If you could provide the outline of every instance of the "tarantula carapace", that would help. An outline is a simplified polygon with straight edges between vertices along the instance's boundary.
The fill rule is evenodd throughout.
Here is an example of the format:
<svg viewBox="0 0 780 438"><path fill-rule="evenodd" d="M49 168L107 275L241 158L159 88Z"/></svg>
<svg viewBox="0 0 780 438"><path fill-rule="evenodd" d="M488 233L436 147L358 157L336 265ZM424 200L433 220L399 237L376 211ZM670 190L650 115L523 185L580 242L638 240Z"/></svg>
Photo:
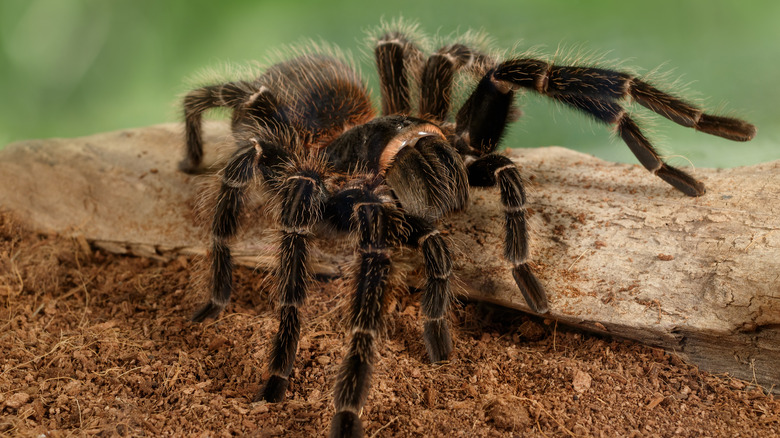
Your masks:
<svg viewBox="0 0 780 438"><path fill-rule="evenodd" d="M444 45L427 57L407 30L384 28L372 44L381 86L381 115L377 114L361 77L346 59L331 50L311 49L269 68L255 80L230 82L197 88L184 97L187 154L180 167L184 172L195 172L202 163L201 121L203 112L214 107L231 108L235 151L223 169L211 227L211 300L193 315L195 322L218 316L228 302L232 289L231 240L235 237L249 184L259 179L269 192L280 235L275 284L278 301L279 329L271 344L268 366L270 376L255 399L276 402L283 399L296 355L300 332L299 309L305 302L310 278L310 243L323 228L353 238L357 249L352 281L349 347L335 385L332 436L361 436L359 413L366 402L377 340L387 308L395 248L406 246L421 251L426 278L421 297L424 342L431 362L447 360L452 348L448 314L451 304L452 259L448 243L437 228L440 218L467 207L470 187L498 187L505 218L504 256L531 310L544 314L549 307L545 291L528 264L529 254L524 181L513 161L497 152L503 132L515 113L513 101L518 90L536 91L613 127L646 168L688 196L701 196L705 186L684 171L666 164L619 101L632 100L681 125L736 141L751 140L756 128L741 120L711 115L633 75L596 67L558 65L529 57L498 58L463 42ZM455 78L473 78L475 85L460 108L451 109Z"/></svg>

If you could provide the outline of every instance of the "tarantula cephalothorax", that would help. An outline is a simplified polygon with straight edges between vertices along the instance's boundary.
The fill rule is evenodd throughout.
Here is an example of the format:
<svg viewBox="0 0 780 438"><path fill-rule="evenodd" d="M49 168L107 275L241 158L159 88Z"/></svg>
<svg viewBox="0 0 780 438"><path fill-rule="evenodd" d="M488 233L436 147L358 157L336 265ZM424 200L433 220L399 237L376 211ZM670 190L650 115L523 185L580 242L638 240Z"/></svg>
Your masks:
<svg viewBox="0 0 780 438"><path fill-rule="evenodd" d="M705 187L690 175L665 163L619 101L630 99L679 124L732 140L745 141L754 137L755 127L741 120L711 115L631 74L593 67L556 65L527 57L499 59L462 42L445 45L426 57L407 31L383 28L373 46L381 87L381 115L376 114L364 83L348 61L331 51L312 49L271 67L255 80L230 82L194 89L184 99L187 151L180 169L194 173L202 160L201 113L216 106L232 109L232 130L237 148L222 172L211 231L211 300L192 317L197 322L217 315L226 307L232 290L231 240L236 234L249 183L259 178L270 192L281 236L275 280L280 325L269 352L268 378L256 399L274 402L283 399L296 355L300 331L299 310L308 295L310 245L316 231L324 228L354 237L357 247L353 274L349 348L336 381L334 399L336 413L331 426L331 436L360 436L363 429L358 415L366 401L377 339L386 310L394 248L404 245L422 252L426 278L421 297L424 342L431 362L447 360L452 348L448 317L451 300L452 263L447 241L437 230L439 218L467 207L469 188L498 186L505 213L505 257L530 308L539 313L548 311L546 292L529 267L524 182L513 161L495 152L512 114L515 92L522 89L539 92L613 127L643 166L688 196L702 196ZM451 112L453 80L460 75L473 78L476 84L463 105Z"/></svg>

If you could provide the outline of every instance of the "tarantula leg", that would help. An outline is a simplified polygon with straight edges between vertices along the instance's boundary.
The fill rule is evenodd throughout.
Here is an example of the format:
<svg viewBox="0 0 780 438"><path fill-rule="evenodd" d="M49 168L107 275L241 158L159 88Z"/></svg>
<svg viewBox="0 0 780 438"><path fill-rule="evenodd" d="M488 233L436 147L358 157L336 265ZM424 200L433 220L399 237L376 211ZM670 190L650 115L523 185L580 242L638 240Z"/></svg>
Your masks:
<svg viewBox="0 0 780 438"><path fill-rule="evenodd" d="M228 303L232 289L232 274L233 266L229 243L238 230L238 220L245 201L245 189L255 176L255 171L261 151L260 147L256 141L249 141L240 147L227 166L221 176L222 180L211 229L212 238L211 257L211 300L193 315L192 320L196 322L200 322L208 318L216 318Z"/></svg>
<svg viewBox="0 0 780 438"><path fill-rule="evenodd" d="M380 80L382 99L382 115L411 114L410 91L408 80L408 64L415 61L421 57L420 50L400 32L389 32L380 38L374 49L375 57Z"/></svg>
<svg viewBox="0 0 780 438"><path fill-rule="evenodd" d="M439 217L447 212L457 211L465 207L468 197L468 184L461 157L441 138L434 136L425 136L417 140L413 147L409 146L404 147L394 156L393 161L386 171L386 179L407 212L413 215Z"/></svg>
<svg viewBox="0 0 780 438"><path fill-rule="evenodd" d="M554 96L557 100L561 101L590 115L603 123L615 125L619 135L645 168L688 196L702 196L706 191L705 186L686 172L669 165L663 161L638 126L621 106L616 103L602 101L583 96Z"/></svg>
<svg viewBox="0 0 780 438"><path fill-rule="evenodd" d="M392 204L383 202L377 197L370 197L362 202L355 204L353 222L359 242L358 254L354 283L355 287L349 320L351 331L348 351L341 365L334 391L334 402L336 413L332 421L330 433L330 437L357 437L363 434L358 414L366 402L375 358L375 346L378 334L382 326L392 266L388 243L393 240L394 215L390 210Z"/></svg>
<svg viewBox="0 0 780 438"><path fill-rule="evenodd" d="M546 313L548 309L548 302L545 290L527 264L529 252L528 237L526 218L526 197L521 175L513 162L506 156L494 154L488 154L471 163L468 168L470 186L483 187L498 185L500 189L501 201L505 210L505 258L514 265L513 274L516 283L530 308L537 313Z"/></svg>
<svg viewBox="0 0 780 438"><path fill-rule="evenodd" d="M450 281L452 274L452 263L450 251L446 241L438 230L428 221L421 218L407 217L407 222L411 224L412 231L409 236L409 244L420 248L424 259L426 276L426 282L421 301L421 308L425 318L423 336L428 354L432 364L447 360L452 350L452 342L448 317L453 295L450 286Z"/></svg>
<svg viewBox="0 0 780 438"><path fill-rule="evenodd" d="M636 77L629 74L600 68L575 66L559 66L535 59L515 59L502 62L492 73L492 78L498 83L510 88L521 87L532 89L542 94L551 95L583 96L598 100L615 100L630 97L640 104L676 123L699 131L737 141L747 141L753 138L756 131L755 126L739 119L716 116L704 113L701 109L679 98L662 91Z"/></svg>
<svg viewBox="0 0 780 438"><path fill-rule="evenodd" d="M471 49L462 44L453 44L442 48L428 58L424 66L420 83L420 103L419 112L422 118L435 121L440 123L446 120L450 110L452 84L455 74L462 68L468 66L475 56Z"/></svg>
<svg viewBox="0 0 780 438"><path fill-rule="evenodd" d="M445 142L432 137L421 138L417 143L416 148L438 176L439 183L445 186L444 190L437 189L445 199L438 203L445 205L447 210L454 212L462 210L466 205L468 198L468 179L464 168L463 161L456 151ZM436 187L432 183L429 187Z"/></svg>
<svg viewBox="0 0 780 438"><path fill-rule="evenodd" d="M475 89L456 115L456 146L464 153L482 155L496 150L507 125L512 108L514 97L513 91L492 80L490 76L486 74L480 81ZM460 145L458 140L465 141L466 145Z"/></svg>
<svg viewBox="0 0 780 438"><path fill-rule="evenodd" d="M284 107L279 104L275 95L270 89L261 85L257 90L248 95L234 114L233 121L233 132L243 129L252 132L262 131L265 137L277 139L287 142L296 135L291 127L289 117L284 111Z"/></svg>
<svg viewBox="0 0 780 438"><path fill-rule="evenodd" d="M187 173L197 173L203 157L202 130L202 116L205 111L211 108L220 107L238 108L249 93L251 94L252 85L246 82L231 82L226 84L206 86L196 89L188 93L184 99L185 136L186 144L185 158L179 164L179 169Z"/></svg>
<svg viewBox="0 0 780 438"><path fill-rule="evenodd" d="M303 167L282 181L278 188L281 201L279 217L281 228L281 241L279 247L279 264L276 272L279 319L279 328L273 340L270 352L268 369L270 376L255 399L276 402L283 400L296 355L300 331L298 308L305 302L310 277L309 262L308 258L310 242L313 236L312 228L321 216L327 193L318 171L313 168Z"/></svg>
<svg viewBox="0 0 780 438"><path fill-rule="evenodd" d="M631 84L629 93L636 102L678 124L703 132L736 141L749 141L755 136L756 132L755 126L739 119L713 115L705 113L699 108L676 97L663 92L649 84L635 78Z"/></svg>

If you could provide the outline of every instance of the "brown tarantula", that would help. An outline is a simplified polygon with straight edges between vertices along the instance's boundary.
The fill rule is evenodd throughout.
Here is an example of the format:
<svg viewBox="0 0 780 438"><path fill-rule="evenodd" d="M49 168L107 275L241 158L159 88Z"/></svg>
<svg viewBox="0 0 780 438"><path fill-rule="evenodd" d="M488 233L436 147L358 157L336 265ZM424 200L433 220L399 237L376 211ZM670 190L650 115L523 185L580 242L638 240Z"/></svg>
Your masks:
<svg viewBox="0 0 780 438"><path fill-rule="evenodd" d="M259 178L270 192L281 236L275 280L280 325L270 350L268 368L270 376L255 399L277 402L284 398L296 354L300 332L299 309L305 302L310 276L310 243L323 228L355 239L356 253L351 307L349 348L336 380L331 436L362 436L362 425L358 416L367 399L377 339L387 309L393 250L401 245L419 249L424 259L426 280L421 297L424 342L431 362L446 361L452 349L448 315L453 295L451 290L452 264L449 245L436 226L442 217L467 207L470 187L498 187L505 214L505 256L520 291L533 311L544 314L549 309L545 291L527 263L529 253L526 220L526 196L520 172L510 159L496 152L505 129L514 112L514 94L521 89L539 92L613 127L644 167L689 197L705 194L704 185L685 172L665 163L619 101L631 100L679 124L736 141L749 141L755 134L754 126L738 119L711 115L631 74L596 67L556 65L529 57L497 58L461 42L445 45L426 57L407 31L385 27L374 41L373 48L381 86L381 116L376 113L365 84L347 60L330 50L311 49L269 68L255 80L224 83L197 88L185 96L186 155L180 169L195 173L202 161L201 121L203 112L214 107L230 108L236 150L223 170L211 228L211 300L193 315L194 322L218 316L228 302L232 289L231 239L236 235L249 184ZM461 75L476 82L462 107L451 110L453 83Z"/></svg>

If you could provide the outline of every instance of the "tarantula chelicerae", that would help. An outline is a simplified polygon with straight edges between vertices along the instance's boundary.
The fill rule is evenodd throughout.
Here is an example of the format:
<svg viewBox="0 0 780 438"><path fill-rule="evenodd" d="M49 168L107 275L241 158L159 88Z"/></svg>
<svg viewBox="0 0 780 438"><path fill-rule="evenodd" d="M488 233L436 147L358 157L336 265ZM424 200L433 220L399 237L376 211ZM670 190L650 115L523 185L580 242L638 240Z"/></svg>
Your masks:
<svg viewBox="0 0 780 438"><path fill-rule="evenodd" d="M268 366L270 376L255 399L276 402L284 397L297 349L300 332L299 308L305 302L310 276L310 245L318 230L326 229L354 237L357 246L352 292L349 348L336 381L334 400L336 412L331 428L331 436L360 436L363 430L358 416L367 398L377 338L387 308L393 250L401 245L419 249L424 259L426 280L421 297L424 342L431 362L447 360L452 348L448 317L451 301L452 264L449 245L436 226L442 217L467 207L470 187L498 187L505 214L505 256L516 282L531 309L542 314L549 308L545 291L529 266L524 182L514 162L497 152L504 129L512 119L515 93L520 89L537 91L613 127L646 168L688 196L704 195L704 185L688 174L665 163L619 101L630 99L679 124L736 141L751 140L756 128L741 120L711 115L631 74L588 66L565 66L527 57L499 59L462 42L445 45L426 57L407 31L384 28L373 47L381 88L381 115L377 115L365 85L350 63L332 51L312 49L271 67L254 81L236 81L193 89L184 99L187 150L180 169L193 173L202 163L201 114L212 107L230 107L236 150L221 173L221 185L213 215L211 250L211 300L192 317L196 321L218 316L228 302L232 288L231 240L236 234L249 183L260 178L271 193L280 232L276 286L280 327L272 342ZM451 110L453 82L460 75L473 78L476 84L462 107Z"/></svg>

